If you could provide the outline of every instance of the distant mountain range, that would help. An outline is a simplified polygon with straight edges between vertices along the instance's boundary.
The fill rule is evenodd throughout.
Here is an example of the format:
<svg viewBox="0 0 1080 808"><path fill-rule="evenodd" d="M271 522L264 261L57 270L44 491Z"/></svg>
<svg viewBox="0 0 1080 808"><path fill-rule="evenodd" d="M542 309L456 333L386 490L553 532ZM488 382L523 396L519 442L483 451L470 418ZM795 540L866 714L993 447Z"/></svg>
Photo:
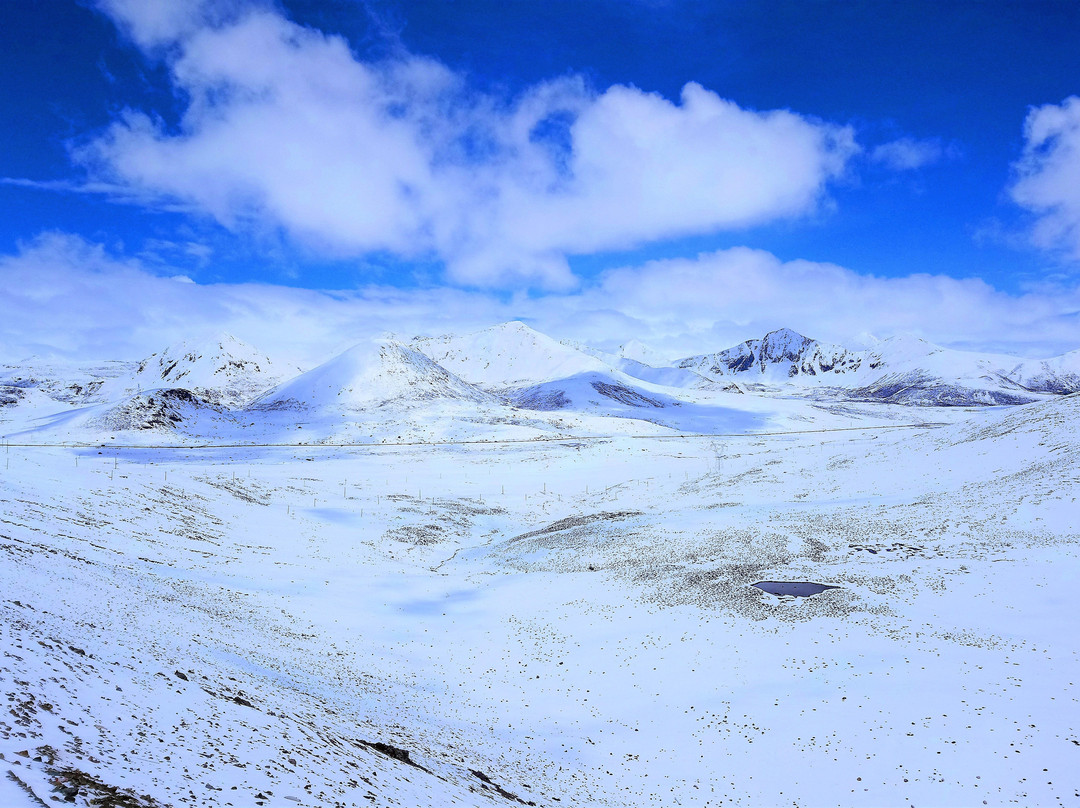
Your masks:
<svg viewBox="0 0 1080 808"><path fill-rule="evenodd" d="M853 350L812 340L786 328L716 353L688 357L675 364L715 380L728 379L793 388L816 388L818 393L858 400L934 406L1013 404L1030 403L1045 394L1066 394L1080 391L1080 350L1047 360L1023 360L1016 357L945 349L909 335L888 339L866 350Z"/></svg>
<svg viewBox="0 0 1080 808"><path fill-rule="evenodd" d="M824 418L837 403L943 406L1016 405L1080 391L1080 350L1044 361L944 349L913 337L892 338L860 351L823 343L784 328L724 350L667 363L639 342L626 343L616 354L554 339L514 321L469 334L418 338L406 343L384 340L362 343L306 373L280 365L228 334L199 344L181 343L136 362L108 362L76 367L32 361L0 367L0 434L45 432L73 436L106 432L169 432L194 437L261 436L275 441L305 428L305 440L470 438L495 434L517 438L612 429L709 432L756 427L786 419L804 421ZM894 411L880 410L882 417L897 417Z"/></svg>

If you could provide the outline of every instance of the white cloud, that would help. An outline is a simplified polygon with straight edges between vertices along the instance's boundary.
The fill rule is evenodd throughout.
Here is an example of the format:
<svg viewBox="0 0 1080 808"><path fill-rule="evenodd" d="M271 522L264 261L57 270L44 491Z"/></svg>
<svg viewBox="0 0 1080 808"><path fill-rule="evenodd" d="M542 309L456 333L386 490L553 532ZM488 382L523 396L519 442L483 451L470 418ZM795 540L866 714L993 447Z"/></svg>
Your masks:
<svg viewBox="0 0 1080 808"><path fill-rule="evenodd" d="M485 294L448 289L410 290L370 286L360 291L317 291L265 284L199 284L172 269L118 256L101 246L66 233L47 233L21 246L17 253L0 257L0 273L6 290L0 297L0 362L14 362L35 354L82 359L137 359L183 339L203 339L226 331L287 361L310 366L362 340L391 330L407 337L433 330L481 327L501 320L509 305Z"/></svg>
<svg viewBox="0 0 1080 808"><path fill-rule="evenodd" d="M220 23L235 17L245 9L254 5L254 1L244 0L96 0L97 6L110 15L133 41L144 49L153 50L171 45L179 38L189 35L208 23ZM268 0L260 0L262 6L269 6Z"/></svg>
<svg viewBox="0 0 1080 808"><path fill-rule="evenodd" d="M1071 96L1058 105L1051 104L1033 108L1029 113L1024 125L1025 145L1021 159L1013 166L1017 177L1009 190L1015 202L1035 214L1032 241L1041 248L1062 251L1072 260L1080 260L1080 97Z"/></svg>
<svg viewBox="0 0 1080 808"><path fill-rule="evenodd" d="M309 367L364 338L390 331L403 337L476 329L510 319L522 319L551 335L611 348L635 338L673 357L721 349L784 325L821 340L852 344L871 332L881 338L910 331L939 344L1044 357L1080 348L1080 286L1010 295L979 281L927 275L885 278L860 275L843 267L804 261L783 262L769 253L743 248L613 270L589 286L567 294L501 296L490 292L447 289L405 289L371 286L359 290L326 292L260 284L197 284L163 267L158 273L74 236L48 233L0 260L6 293L0 297L0 361L15 361L37 352L83 358L139 358L182 339L201 339L226 330L276 357Z"/></svg>
<svg viewBox="0 0 1080 808"><path fill-rule="evenodd" d="M917 139L909 137L904 137L879 145L870 152L870 159L874 162L879 163L894 171L914 170L937 162L945 158L957 157L958 149L954 146L946 147L937 139Z"/></svg>
<svg viewBox="0 0 1080 808"><path fill-rule="evenodd" d="M612 307L641 323L653 343L677 351L695 341L707 349L728 345L785 326L822 340L852 345L871 332L882 338L900 333L915 333L935 343L971 349L1046 356L1080 348L1080 287L1012 295L997 290L981 280L922 274L891 278L863 275L838 265L800 260L784 262L766 251L737 247L692 258L658 261L608 272L597 288L584 293L589 300L608 300Z"/></svg>
<svg viewBox="0 0 1080 808"><path fill-rule="evenodd" d="M652 240L743 226L812 212L857 149L852 130L784 111L758 112L744 109L696 84L686 84L678 104L632 87L614 86L599 94L574 77L537 85L510 101L478 93L439 62L411 55L379 62L360 61L344 39L294 24L269 6L233 3L102 0L101 5L148 52L163 53L174 84L189 102L177 132L146 112L129 110L103 133L73 149L73 157L99 186L118 187L146 202L182 202L232 228L277 226L304 244L342 256L383 250L407 258L438 256L457 282L494 286L523 282L563 289L575 286L566 255L630 247Z"/></svg>

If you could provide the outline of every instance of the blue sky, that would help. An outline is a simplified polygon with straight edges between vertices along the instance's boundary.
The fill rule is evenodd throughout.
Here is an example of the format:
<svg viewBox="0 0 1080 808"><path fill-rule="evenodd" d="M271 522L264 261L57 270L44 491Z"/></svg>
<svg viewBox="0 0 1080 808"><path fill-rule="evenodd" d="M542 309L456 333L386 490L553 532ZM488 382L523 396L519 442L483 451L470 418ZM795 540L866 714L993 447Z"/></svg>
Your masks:
<svg viewBox="0 0 1080 808"><path fill-rule="evenodd" d="M297 316L295 340L329 345L377 329L435 332L517 316L561 336L611 344L637 337L673 354L718 348L781 324L839 342L908 331L954 346L1046 354L1080 347L1080 101L1080 5L1072 2L746 2L579 0L573 2L158 0L18 1L0 5L0 206L0 258L10 315L0 337L3 351L134 352L187 331L232 330L263 341L279 339L256 321Z"/></svg>

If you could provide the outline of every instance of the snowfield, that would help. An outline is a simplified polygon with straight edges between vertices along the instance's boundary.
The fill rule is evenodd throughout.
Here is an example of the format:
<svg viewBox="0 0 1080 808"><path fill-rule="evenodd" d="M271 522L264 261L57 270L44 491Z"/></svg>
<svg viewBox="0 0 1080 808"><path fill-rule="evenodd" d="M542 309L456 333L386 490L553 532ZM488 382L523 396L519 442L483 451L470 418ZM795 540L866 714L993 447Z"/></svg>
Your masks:
<svg viewBox="0 0 1080 808"><path fill-rule="evenodd" d="M0 676L7 704L0 718L0 805L253 806L1076 805L1080 797L1077 613L1080 609L1080 395L1064 395L1014 407L926 408L680 387L664 388L600 361L558 363L567 373L528 378L523 362L510 363L506 389L562 390L569 405L531 410L503 397L491 364L480 382L467 356L445 340L437 347L456 364L448 371L407 347L377 345L282 384L239 409L173 394L153 427L140 428L138 401L75 401L52 413L38 386L3 407L0 490ZM751 585L763 581L810 581L837 587L807 598L772 596ZM591 383L602 377L657 404L605 395Z"/></svg>

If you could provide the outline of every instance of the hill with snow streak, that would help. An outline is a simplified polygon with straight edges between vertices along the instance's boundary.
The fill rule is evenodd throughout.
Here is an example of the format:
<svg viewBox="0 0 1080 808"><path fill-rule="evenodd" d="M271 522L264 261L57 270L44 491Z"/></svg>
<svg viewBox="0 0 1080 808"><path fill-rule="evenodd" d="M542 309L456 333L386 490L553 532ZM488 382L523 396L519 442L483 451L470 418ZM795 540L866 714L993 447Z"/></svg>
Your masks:
<svg viewBox="0 0 1080 808"><path fill-rule="evenodd" d="M674 389L740 392L738 385L730 381L717 382L695 371L666 365L649 364L623 353L631 353L635 356L656 356L639 342L629 343L616 355L568 340L558 341L515 320L462 336L445 335L440 337L416 339L413 343L414 347L462 378L487 390L510 393L515 399L520 389L595 374L612 377L607 383L633 385L640 382Z"/></svg>
<svg viewBox="0 0 1080 808"><path fill-rule="evenodd" d="M570 412L605 418L631 419L686 433L748 431L763 428L768 418L765 414L743 407L739 397L722 394L701 399L676 396L681 391L671 388L666 390L660 385L634 383L640 381L619 372L607 374L593 372L519 388L508 393L511 402L519 408L543 412Z"/></svg>
<svg viewBox="0 0 1080 808"><path fill-rule="evenodd" d="M497 398L462 380L421 353L399 343L387 340L378 340L359 344L323 364L284 383L260 397L254 404L254 409L300 408L310 410L328 407L336 409L361 410L384 407L392 404L400 407L439 400L465 401L480 405L496 405L501 403Z"/></svg>
<svg viewBox="0 0 1080 808"><path fill-rule="evenodd" d="M390 340L376 340L359 344L323 364L284 383L260 397L242 413L249 434L261 433L274 443L280 440L310 442L411 442L417 443L487 439L528 439L551 429L550 425L517 412L501 398L468 383L410 347Z"/></svg>
<svg viewBox="0 0 1080 808"><path fill-rule="evenodd" d="M608 368L638 381L678 390L740 393L744 392L736 382L710 379L695 370L671 366L667 364L651 364L619 354L612 354L583 345L565 342L580 351L601 361Z"/></svg>
<svg viewBox="0 0 1080 808"><path fill-rule="evenodd" d="M590 372L607 373L611 368L600 359L583 352L576 347L559 342L516 320L469 334L419 338L413 341L413 347L462 379L488 390L496 390L546 382Z"/></svg>

